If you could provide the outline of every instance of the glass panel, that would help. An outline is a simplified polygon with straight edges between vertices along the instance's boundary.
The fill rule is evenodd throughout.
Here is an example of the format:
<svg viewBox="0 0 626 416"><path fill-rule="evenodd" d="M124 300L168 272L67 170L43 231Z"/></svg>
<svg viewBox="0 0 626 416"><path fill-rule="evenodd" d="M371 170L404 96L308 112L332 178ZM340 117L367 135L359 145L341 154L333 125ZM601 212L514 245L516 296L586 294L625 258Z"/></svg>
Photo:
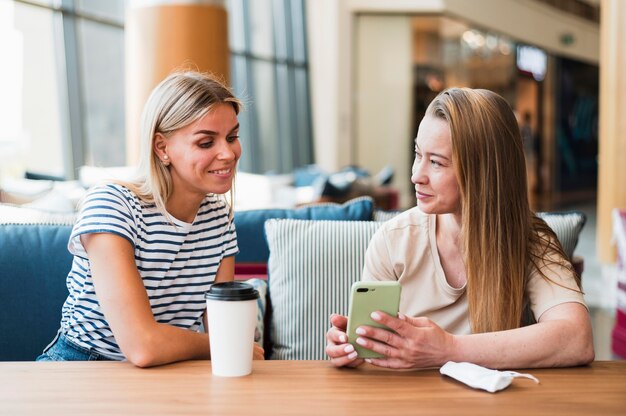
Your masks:
<svg viewBox="0 0 626 416"><path fill-rule="evenodd" d="M278 115L279 128L277 132L278 140L280 144L278 148L281 158L280 173L289 173L293 168L294 156L292 140L296 139L297 135L293 128L294 115L293 113L295 109L290 94L292 90L292 84L290 74L287 65L281 64L276 65L277 93L278 98L276 110Z"/></svg>
<svg viewBox="0 0 626 416"><path fill-rule="evenodd" d="M231 50L240 53L246 52L245 29L247 26L245 20L243 0L228 0L227 4L228 18L229 42Z"/></svg>
<svg viewBox="0 0 626 416"><path fill-rule="evenodd" d="M254 55L261 57L270 59L274 56L273 39L273 30L272 7L271 0L255 0L248 2L248 18L250 23L246 26L249 30L250 47L248 51Z"/></svg>
<svg viewBox="0 0 626 416"><path fill-rule="evenodd" d="M77 26L78 36L80 40L80 53L79 57L82 81L83 101L84 132L86 136L87 147L86 164L102 167L125 165L125 125L124 102L124 34L122 29L82 19L78 19Z"/></svg>
<svg viewBox="0 0 626 416"><path fill-rule="evenodd" d="M307 70L300 68L295 68L295 101L296 105L295 110L297 150L297 154L295 154L295 166L299 167L309 164L313 162L312 151L311 122L310 118L309 97L309 93L307 75Z"/></svg>
<svg viewBox="0 0 626 416"><path fill-rule="evenodd" d="M256 144L253 122L254 119L252 111L249 94L247 62L246 58L241 56L231 55L231 68L232 88L235 94L244 104L244 109L238 116L240 127L240 140L242 147L242 155L239 164L240 171L253 172L258 172L258 157L254 157Z"/></svg>
<svg viewBox="0 0 626 416"><path fill-rule="evenodd" d="M77 0L76 6L78 11L87 13L99 17L111 19L120 23L124 22L125 13L124 4L124 0L109 0L105 1L99 0Z"/></svg>
<svg viewBox="0 0 626 416"><path fill-rule="evenodd" d="M68 116L60 110L60 95L56 60L54 11L14 2L0 2L0 55L5 65L0 66L0 89L2 96L0 103L0 112L3 120L0 132L0 167L3 175L20 175L26 170L57 176L64 176L62 126L62 117Z"/></svg>
<svg viewBox="0 0 626 416"><path fill-rule="evenodd" d="M228 0L231 55L231 74L235 93L247 102L247 109L240 117L242 144L244 150L239 169L258 173L289 173L294 167L312 163L310 110L307 78L304 15L304 0Z"/></svg>
<svg viewBox="0 0 626 416"><path fill-rule="evenodd" d="M46 6L56 7L60 6L61 2L61 0L27 0L31 3L33 3L40 4ZM9 2L3 1L1 1L7 3Z"/></svg>
<svg viewBox="0 0 626 416"><path fill-rule="evenodd" d="M274 29L274 41L276 50L275 57L280 60L285 60L291 58L291 40L288 31L287 19L289 16L289 6L288 1L282 0L273 0L274 23L273 27Z"/></svg>
<svg viewBox="0 0 626 416"><path fill-rule="evenodd" d="M255 139L258 140L259 148L256 149L255 156L259 158L259 172L263 173L267 171L280 171L281 166L278 136L277 118L276 90L274 76L274 64L263 61L253 61L252 66L253 70L254 94L251 100L250 111L254 114L257 128Z"/></svg>
<svg viewBox="0 0 626 416"><path fill-rule="evenodd" d="M307 51L306 46L306 27L304 19L304 7L303 0L291 0L291 29L292 49L292 57L296 64L301 64L306 62Z"/></svg>

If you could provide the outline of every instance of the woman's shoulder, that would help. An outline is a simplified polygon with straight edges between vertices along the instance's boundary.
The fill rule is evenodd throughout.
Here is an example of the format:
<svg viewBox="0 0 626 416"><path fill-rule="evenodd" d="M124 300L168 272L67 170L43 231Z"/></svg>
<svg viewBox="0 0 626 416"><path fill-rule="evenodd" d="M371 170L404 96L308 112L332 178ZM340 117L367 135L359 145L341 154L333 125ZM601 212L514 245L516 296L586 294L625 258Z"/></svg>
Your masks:
<svg viewBox="0 0 626 416"><path fill-rule="evenodd" d="M94 186L88 190L81 204L83 208L96 205L102 207L107 207L124 210L133 211L141 211L144 205L134 192L122 184L114 183L107 183Z"/></svg>
<svg viewBox="0 0 626 416"><path fill-rule="evenodd" d="M401 213L387 221L383 224L382 228L386 231L390 232L391 231L411 229L418 230L425 230L428 228L430 216L432 215L423 213L418 207L414 207Z"/></svg>
<svg viewBox="0 0 626 416"><path fill-rule="evenodd" d="M432 215L423 213L419 208L415 207L408 210L385 222L377 231L370 244L371 252L387 253L398 259L403 259L407 256L421 255L428 252L428 248L431 240L429 236Z"/></svg>
<svg viewBox="0 0 626 416"><path fill-rule="evenodd" d="M121 184L117 183L104 183L91 187L87 192L87 197L97 195L109 195L114 197L121 198L129 200L137 200L138 198L135 193L125 186Z"/></svg>

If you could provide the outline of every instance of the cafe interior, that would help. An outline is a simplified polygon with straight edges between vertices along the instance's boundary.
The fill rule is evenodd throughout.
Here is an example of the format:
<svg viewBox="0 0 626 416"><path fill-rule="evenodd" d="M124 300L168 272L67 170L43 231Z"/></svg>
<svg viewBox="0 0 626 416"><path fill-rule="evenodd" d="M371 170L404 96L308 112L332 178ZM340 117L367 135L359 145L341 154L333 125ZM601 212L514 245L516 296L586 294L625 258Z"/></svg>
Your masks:
<svg viewBox="0 0 626 416"><path fill-rule="evenodd" d="M42 212L48 222L54 216L75 219L77 203L88 188L104 178L127 175L139 162L139 119L150 91L173 70L188 69L212 73L226 82L245 105L239 119L243 150L237 173L235 211L286 210L371 197L378 212L400 212L416 206L414 187L410 180L417 129L431 100L448 87L488 88L505 98L515 113L524 138L529 200L533 211L552 214L575 213L580 218L571 247L592 322L596 361L619 361L626 358L626 186L626 126L622 112L626 105L626 2L613 0L198 0L7 0L0 2L0 46L4 64L1 68L0 201L0 224L19 224L21 212ZM23 361L18 355L4 354L0 346L0 361ZM12 312L0 314L5 329ZM15 290L12 283L0 283L3 290ZM252 273L266 276L267 268Z"/></svg>

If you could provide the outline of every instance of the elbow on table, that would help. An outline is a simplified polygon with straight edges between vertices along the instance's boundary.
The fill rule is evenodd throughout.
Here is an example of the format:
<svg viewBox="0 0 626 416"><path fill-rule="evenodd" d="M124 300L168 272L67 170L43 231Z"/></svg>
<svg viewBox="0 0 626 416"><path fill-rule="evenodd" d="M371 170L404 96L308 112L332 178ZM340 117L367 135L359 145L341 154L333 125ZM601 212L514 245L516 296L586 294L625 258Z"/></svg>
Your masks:
<svg viewBox="0 0 626 416"><path fill-rule="evenodd" d="M586 365L594 361L595 357L595 352L592 339L583 343L579 356L579 361L576 365Z"/></svg>
<svg viewBox="0 0 626 416"><path fill-rule="evenodd" d="M565 367L586 365L592 362L595 358L592 323L587 311L579 305L573 303L568 305L563 305L558 309L554 307L553 314L547 322L552 319L550 333L556 336L552 340L556 342L550 342L554 360L550 366L557 367Z"/></svg>
<svg viewBox="0 0 626 416"><path fill-rule="evenodd" d="M127 351L123 351L127 361L140 368L146 368L154 366L158 364L157 358L150 348L137 346L137 347L128 349Z"/></svg>
<svg viewBox="0 0 626 416"><path fill-rule="evenodd" d="M595 358L595 353L593 339L593 331L591 321L587 319L587 325L584 326L584 330L580 334L580 356L579 354L580 361L579 365L585 365L591 363Z"/></svg>
<svg viewBox="0 0 626 416"><path fill-rule="evenodd" d="M139 341L122 349L126 359L134 365L141 368L146 368L158 365L163 364L162 348L159 348L158 343L151 341L149 336L148 338Z"/></svg>
<svg viewBox="0 0 626 416"><path fill-rule="evenodd" d="M576 334L567 341L570 347L570 361L566 366L573 366L586 365L595 360L595 352L593 342L593 337L591 327L590 327L585 330L578 330Z"/></svg>
<svg viewBox="0 0 626 416"><path fill-rule="evenodd" d="M125 354L128 361L137 367L142 368L147 368L155 366L161 364L157 357L149 351L145 350L140 350L138 351L134 351L129 354Z"/></svg>
<svg viewBox="0 0 626 416"><path fill-rule="evenodd" d="M548 347L549 352L546 360L536 364L540 367L570 367L586 365L594 361L595 357L592 328L590 322L581 321L577 322L570 322L562 320L559 325L551 328L550 333L555 337L544 337L548 341L544 346Z"/></svg>

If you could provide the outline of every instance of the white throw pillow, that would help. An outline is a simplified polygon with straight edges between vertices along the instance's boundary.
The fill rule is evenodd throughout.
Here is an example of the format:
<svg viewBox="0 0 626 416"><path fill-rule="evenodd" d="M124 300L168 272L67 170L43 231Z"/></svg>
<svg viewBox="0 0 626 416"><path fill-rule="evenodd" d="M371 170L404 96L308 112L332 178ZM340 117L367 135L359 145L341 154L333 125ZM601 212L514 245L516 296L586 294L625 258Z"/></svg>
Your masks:
<svg viewBox="0 0 626 416"><path fill-rule="evenodd" d="M360 280L364 263L365 253L370 240L382 223L371 221L344 221L280 220L270 219L264 224L270 252L268 265L269 275L269 296L273 310L271 325L273 346L272 359L296 360L325 360L325 335L330 325L329 319L330 313L348 314L350 288L353 282Z"/></svg>
<svg viewBox="0 0 626 416"><path fill-rule="evenodd" d="M64 225L73 226L77 216L77 213L59 213L46 211L38 209L12 205L8 204L0 204L0 224L23 224L46 225Z"/></svg>

